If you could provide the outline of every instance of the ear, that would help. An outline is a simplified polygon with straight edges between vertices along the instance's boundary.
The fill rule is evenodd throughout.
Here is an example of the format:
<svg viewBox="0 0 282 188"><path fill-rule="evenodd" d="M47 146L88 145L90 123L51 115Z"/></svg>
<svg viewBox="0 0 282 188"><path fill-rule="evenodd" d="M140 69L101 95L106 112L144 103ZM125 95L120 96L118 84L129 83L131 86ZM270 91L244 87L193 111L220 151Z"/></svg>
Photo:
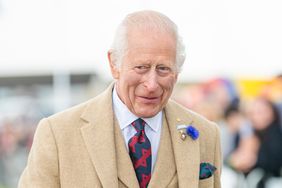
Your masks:
<svg viewBox="0 0 282 188"><path fill-rule="evenodd" d="M119 77L119 70L116 64L116 58L114 58L113 52L110 50L109 49L107 56L108 54L108 59L111 71L111 73L114 79L118 79Z"/></svg>
<svg viewBox="0 0 282 188"><path fill-rule="evenodd" d="M175 77L177 79L175 79L177 82L178 78L178 74L180 73L177 73Z"/></svg>
<svg viewBox="0 0 282 188"><path fill-rule="evenodd" d="M174 76L175 76L175 83L176 83L178 79L178 73L179 75L178 71Z"/></svg>

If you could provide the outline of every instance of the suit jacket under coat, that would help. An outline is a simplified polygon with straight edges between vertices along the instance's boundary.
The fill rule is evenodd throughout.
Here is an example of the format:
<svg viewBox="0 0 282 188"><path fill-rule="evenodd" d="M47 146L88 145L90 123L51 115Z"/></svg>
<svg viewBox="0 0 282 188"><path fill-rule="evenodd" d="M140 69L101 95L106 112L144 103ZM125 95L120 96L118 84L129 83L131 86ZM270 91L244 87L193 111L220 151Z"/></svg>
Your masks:
<svg viewBox="0 0 282 188"><path fill-rule="evenodd" d="M112 91L113 85L112 85L98 96L84 103L44 119L39 124L34 137L34 141L30 152L27 165L19 181L19 188L86 188L103 187L107 188L122 187L127 187L131 188L138 187L138 183L129 156L126 151L124 140L122 142L120 130L114 128L117 123L113 112L112 101ZM163 187L198 188L220 188L221 157L219 131L218 126L197 114L186 109L174 102L170 100L164 109L164 121L162 129L161 141L155 168L149 186L159 188ZM180 134L177 129L177 125L183 124L187 125L192 124L200 133L198 140L192 140L189 136L184 140L180 139ZM199 180L199 170L201 162L208 162L218 167L213 176L203 180Z"/></svg>

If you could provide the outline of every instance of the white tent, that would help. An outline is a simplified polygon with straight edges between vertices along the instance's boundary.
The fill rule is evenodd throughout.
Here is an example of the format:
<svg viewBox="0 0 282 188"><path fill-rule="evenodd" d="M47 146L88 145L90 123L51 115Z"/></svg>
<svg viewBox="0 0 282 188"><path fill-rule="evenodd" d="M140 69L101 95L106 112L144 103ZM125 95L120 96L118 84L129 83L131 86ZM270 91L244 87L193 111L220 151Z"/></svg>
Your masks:
<svg viewBox="0 0 282 188"><path fill-rule="evenodd" d="M173 19L178 25L187 47L187 59L180 77L183 80L200 80L215 76L226 76L231 78L248 77L268 78L282 72L282 21L282 2L278 0L239 0L235 1L229 0L205 0L197 1L193 0L179 1L153 0L105 0L101 1L85 0L24 0L0 0L0 75L31 74L51 73L60 70L75 72L87 72L91 70L110 80L110 74L106 56L107 50L110 46L116 26L127 13L137 10L150 9L161 11Z"/></svg>

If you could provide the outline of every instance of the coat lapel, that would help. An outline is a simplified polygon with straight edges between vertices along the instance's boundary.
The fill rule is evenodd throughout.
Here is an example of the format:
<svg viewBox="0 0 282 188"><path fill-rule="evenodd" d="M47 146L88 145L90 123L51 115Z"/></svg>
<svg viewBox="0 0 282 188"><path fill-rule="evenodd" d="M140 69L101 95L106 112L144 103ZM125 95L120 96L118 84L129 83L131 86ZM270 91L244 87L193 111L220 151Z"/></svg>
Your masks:
<svg viewBox="0 0 282 188"><path fill-rule="evenodd" d="M81 129L82 136L84 140L85 144L95 168L95 169L103 187L118 187L117 172L116 158L116 154L114 136L113 112L112 107L112 97L111 99L113 85L111 85L105 92L91 101L86 108L81 117L84 121L84 125Z"/></svg>
<svg viewBox="0 0 282 188"><path fill-rule="evenodd" d="M174 157L171 140L170 135L168 128L167 121L165 117L165 115L163 115L163 122L161 136L160 145L158 150L158 154L155 166L154 172L153 172L151 180L148 187L150 188L157 187L161 188L162 187L167 187L170 182L176 173L176 170Z"/></svg>
<svg viewBox="0 0 282 188"><path fill-rule="evenodd" d="M115 134L116 146L117 166L118 172L118 176L121 182L123 182L127 187L134 188L138 188L139 186L139 184L133 167L132 162L126 149L125 142L123 138L122 134L119 127L118 126L117 121L115 121Z"/></svg>
<svg viewBox="0 0 282 188"><path fill-rule="evenodd" d="M171 139L174 152L178 178L179 188L190 187L198 187L199 179L199 170L200 158L199 139L193 140L188 136L184 141L180 138L180 134L177 129L177 125L183 124L188 125L192 122L192 117L182 112L184 110L177 110L174 105L177 105L170 101L165 108L165 112L167 119L171 135ZM197 129L197 125L193 125L196 127ZM182 107L177 107L180 108Z"/></svg>

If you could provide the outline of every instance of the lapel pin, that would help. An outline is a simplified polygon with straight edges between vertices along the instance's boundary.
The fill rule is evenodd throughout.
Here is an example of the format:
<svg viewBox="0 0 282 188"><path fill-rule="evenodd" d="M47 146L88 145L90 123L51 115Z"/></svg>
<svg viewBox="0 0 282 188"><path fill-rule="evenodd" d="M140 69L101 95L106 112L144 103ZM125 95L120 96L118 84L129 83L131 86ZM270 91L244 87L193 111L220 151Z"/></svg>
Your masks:
<svg viewBox="0 0 282 188"><path fill-rule="evenodd" d="M198 139L199 135L199 131L194 127L192 126L192 122L190 125L179 125L177 126L177 130L179 130L181 138L184 141L186 139L187 135L191 137L194 140Z"/></svg>
<svg viewBox="0 0 282 188"><path fill-rule="evenodd" d="M183 130L180 130L181 138L183 141L186 139L186 135Z"/></svg>

